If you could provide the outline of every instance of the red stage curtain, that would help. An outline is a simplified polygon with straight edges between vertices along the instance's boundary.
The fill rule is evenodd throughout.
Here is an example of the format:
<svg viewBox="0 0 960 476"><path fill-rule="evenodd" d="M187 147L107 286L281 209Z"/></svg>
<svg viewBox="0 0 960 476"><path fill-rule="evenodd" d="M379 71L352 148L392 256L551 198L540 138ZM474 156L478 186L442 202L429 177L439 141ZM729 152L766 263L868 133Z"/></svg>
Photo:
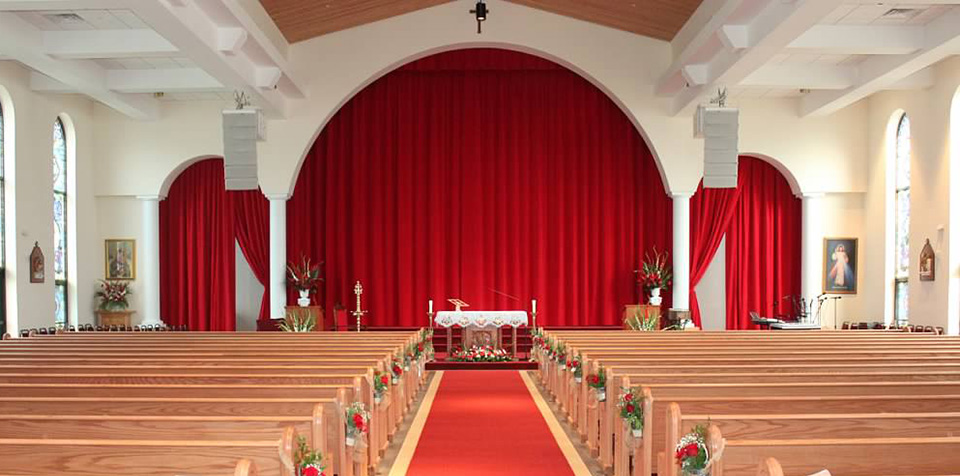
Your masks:
<svg viewBox="0 0 960 476"><path fill-rule="evenodd" d="M653 158L634 126L610 99L584 79L559 65L525 54L491 49L472 49L439 54L405 66L381 78L354 97L330 121L307 156L288 207L288 255L294 260L302 253L325 262L326 287L319 299L327 310L339 302L353 309L355 281L364 282L364 306L372 312L366 322L377 327L426 325L426 300L435 299L437 309L447 309L446 298L461 298L477 309L528 309L532 298L538 299L539 325L619 325L622 305L639 300L634 271L651 248L672 251L672 202L665 192Z"/></svg>
<svg viewBox="0 0 960 476"><path fill-rule="evenodd" d="M691 199L690 208L691 227L690 232L691 249L690 262L690 305L692 320L696 326L701 327L701 316L695 288L703 277L714 258L721 242L734 216L744 175L739 175L740 187L727 189L703 188L702 181L697 191Z"/></svg>
<svg viewBox="0 0 960 476"><path fill-rule="evenodd" d="M739 165L740 193L734 217L727 232L726 257L727 328L732 330L753 328L749 316L749 311L756 311L762 316L771 316L790 312L790 304L783 297L800 295L801 281L801 240L802 218L801 200L795 196L783 175L771 165L759 159L741 156Z"/></svg>
<svg viewBox="0 0 960 476"><path fill-rule="evenodd" d="M259 316L259 320L270 319L269 292L269 202L260 190L230 191L235 214L236 239L244 256L257 279L263 285L265 290L263 294Z"/></svg>
<svg viewBox="0 0 960 476"><path fill-rule="evenodd" d="M168 197L160 203L161 315L166 323L173 326L185 324L192 330L235 330L235 269L234 214L225 188L222 158L199 161L183 171L171 187Z"/></svg>

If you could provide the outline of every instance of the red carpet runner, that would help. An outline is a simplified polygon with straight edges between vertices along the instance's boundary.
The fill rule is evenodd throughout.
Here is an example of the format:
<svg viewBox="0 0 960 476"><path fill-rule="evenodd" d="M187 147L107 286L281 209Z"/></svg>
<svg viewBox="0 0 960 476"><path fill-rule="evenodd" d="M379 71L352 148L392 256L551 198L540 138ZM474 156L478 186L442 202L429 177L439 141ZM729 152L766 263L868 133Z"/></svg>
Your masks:
<svg viewBox="0 0 960 476"><path fill-rule="evenodd" d="M517 371L445 371L407 475L414 476L487 476L493 475L556 476L574 475L530 394Z"/></svg>

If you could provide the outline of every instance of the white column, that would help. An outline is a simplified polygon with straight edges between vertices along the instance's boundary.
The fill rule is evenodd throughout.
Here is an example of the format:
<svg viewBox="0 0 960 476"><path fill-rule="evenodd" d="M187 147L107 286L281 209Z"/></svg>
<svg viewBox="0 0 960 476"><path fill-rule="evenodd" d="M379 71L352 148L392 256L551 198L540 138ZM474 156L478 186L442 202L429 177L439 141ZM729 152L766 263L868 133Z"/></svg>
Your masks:
<svg viewBox="0 0 960 476"><path fill-rule="evenodd" d="M139 257L141 273L141 301L143 305L143 313L141 317L141 324L156 325L161 323L160 306L160 267L159 222L159 202L164 197L156 196L140 196L142 211L142 243Z"/></svg>
<svg viewBox="0 0 960 476"><path fill-rule="evenodd" d="M269 282L270 304L270 317L275 318L283 318L285 314L285 306L287 301L286 280L287 257L286 246L286 205L289 197L285 194L272 194L267 196L270 202L270 269Z"/></svg>
<svg viewBox="0 0 960 476"><path fill-rule="evenodd" d="M673 309L680 310L689 310L690 270L690 200L692 192L673 193Z"/></svg>
<svg viewBox="0 0 960 476"><path fill-rule="evenodd" d="M822 200L823 194L804 194L802 198L802 234L801 295L809 302L816 299L822 293L822 278L821 274L823 263ZM822 324L829 322L832 326L832 313L829 320L823 315L821 319ZM812 313L816 314L816 304L814 304Z"/></svg>

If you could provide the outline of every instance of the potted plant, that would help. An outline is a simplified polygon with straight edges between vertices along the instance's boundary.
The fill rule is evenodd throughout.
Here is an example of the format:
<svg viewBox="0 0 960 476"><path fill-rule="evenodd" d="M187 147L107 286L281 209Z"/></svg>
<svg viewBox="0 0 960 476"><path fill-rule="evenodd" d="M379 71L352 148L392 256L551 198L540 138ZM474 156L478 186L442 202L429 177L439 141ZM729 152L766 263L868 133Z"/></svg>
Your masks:
<svg viewBox="0 0 960 476"><path fill-rule="evenodd" d="M662 301L661 291L670 286L672 278L672 272L668 262L668 253L665 252L661 253L654 248L654 254L652 258L647 253L639 273L638 280L643 289L650 292L651 297L649 301L651 305L660 305Z"/></svg>
<svg viewBox="0 0 960 476"><path fill-rule="evenodd" d="M96 296L101 299L100 308L103 311L112 312L123 311L127 309L129 305L127 297L132 293L130 289L128 281L110 280L101 280L99 284L100 289L96 292Z"/></svg>
<svg viewBox="0 0 960 476"><path fill-rule="evenodd" d="M299 263L290 263L287 268L288 272L288 283L299 292L298 304L302 307L307 307L311 304L310 293L318 288L323 279L320 272L321 263L315 265L311 263L310 259L303 254Z"/></svg>

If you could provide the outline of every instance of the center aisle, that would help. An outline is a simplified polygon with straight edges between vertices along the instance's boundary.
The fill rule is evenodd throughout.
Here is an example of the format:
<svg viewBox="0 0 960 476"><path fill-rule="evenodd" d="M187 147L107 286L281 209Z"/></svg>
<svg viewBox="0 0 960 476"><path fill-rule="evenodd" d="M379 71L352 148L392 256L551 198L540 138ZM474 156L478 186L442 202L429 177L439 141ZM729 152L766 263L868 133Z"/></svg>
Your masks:
<svg viewBox="0 0 960 476"><path fill-rule="evenodd" d="M471 476L475 475L574 476L589 474L565 435L560 438L579 471L575 472L554 436L555 432L562 435L562 431L555 422L553 432L518 371L447 371L443 373L441 382L406 475L414 476Z"/></svg>

